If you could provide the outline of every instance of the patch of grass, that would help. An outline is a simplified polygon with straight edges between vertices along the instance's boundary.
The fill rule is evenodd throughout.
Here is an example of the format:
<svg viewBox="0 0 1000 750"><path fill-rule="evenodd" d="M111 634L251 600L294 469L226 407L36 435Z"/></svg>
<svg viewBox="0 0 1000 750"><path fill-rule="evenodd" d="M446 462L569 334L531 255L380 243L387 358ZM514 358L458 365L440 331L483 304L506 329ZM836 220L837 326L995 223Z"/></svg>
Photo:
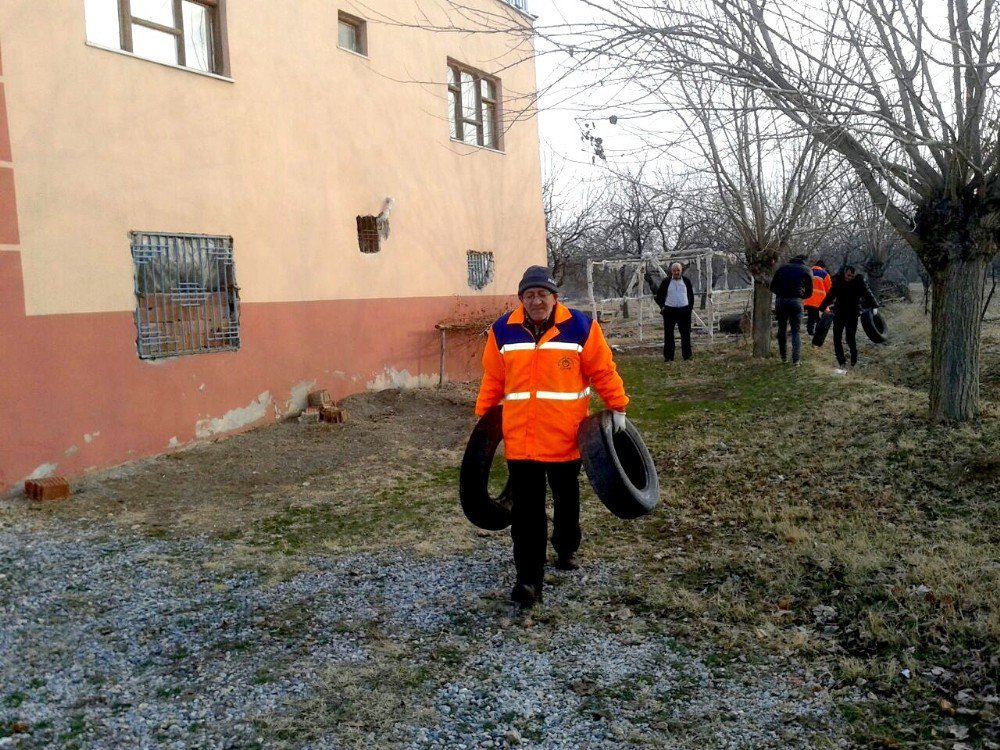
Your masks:
<svg viewBox="0 0 1000 750"><path fill-rule="evenodd" d="M12 691L3 698L3 705L8 708L17 708L21 706L27 698L26 694L20 691Z"/></svg>
<svg viewBox="0 0 1000 750"><path fill-rule="evenodd" d="M91 727L89 722L84 714L80 713L75 713L70 715L68 719L67 728L59 736L61 743L60 747L66 748L74 750L83 747L83 735L88 732Z"/></svg>
<svg viewBox="0 0 1000 750"><path fill-rule="evenodd" d="M591 496L585 516L585 545L594 538L593 552L644 571L627 589L639 603L632 610L661 616L681 635L719 648L792 654L819 669L831 669L846 686L859 680L891 708L881 718L857 708L858 737L867 743L902 727L921 735L942 721L933 700L966 689L981 696L994 692L999 669L990 645L1000 642L1000 585L997 529L1000 486L993 474L1000 427L995 418L959 426L934 425L926 417L926 394L881 381L879 364L839 377L811 351L800 369L751 358L748 352L724 346L701 350L693 362L668 366L647 355L623 357L619 366L633 399L628 409L655 458L661 483L662 506L649 517L631 525L610 518ZM985 703L975 732L998 731ZM885 346L874 354L888 358L893 352ZM985 402L986 413L996 414L996 405ZM899 675L907 667L911 680Z"/></svg>
<svg viewBox="0 0 1000 750"><path fill-rule="evenodd" d="M286 555L341 549L364 549L384 546L413 545L451 535L463 521L457 502L458 467L448 466L404 479L391 481L362 504L346 505L333 501L307 505L293 505L255 524L245 532L244 539L250 546L267 548Z"/></svg>
<svg viewBox="0 0 1000 750"><path fill-rule="evenodd" d="M366 746L366 737L385 736L392 726L399 723L426 725L434 716L433 709L426 705L428 691L427 683L434 680L429 665L419 663L397 646L384 642L373 647L369 660L362 664L338 666L327 671L313 688L309 698L288 705L277 715L267 717L260 722L259 731L267 738L266 747L300 747L334 733L346 748Z"/></svg>

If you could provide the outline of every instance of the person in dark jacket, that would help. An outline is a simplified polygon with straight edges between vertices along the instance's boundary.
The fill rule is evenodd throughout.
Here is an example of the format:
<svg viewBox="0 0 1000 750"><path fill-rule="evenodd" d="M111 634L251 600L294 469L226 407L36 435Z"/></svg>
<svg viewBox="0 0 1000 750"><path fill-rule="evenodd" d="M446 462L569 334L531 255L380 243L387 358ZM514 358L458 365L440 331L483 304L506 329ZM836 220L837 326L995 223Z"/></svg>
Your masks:
<svg viewBox="0 0 1000 750"><path fill-rule="evenodd" d="M856 365L858 359L856 337L859 316L863 305L877 311L878 303L863 276L857 273L854 266L849 265L833 277L832 287L820 305L820 309L826 309L829 305L833 305L833 324L834 348L837 361L841 367L846 366L846 358L843 346L845 334L850 354L850 366Z"/></svg>
<svg viewBox="0 0 1000 750"><path fill-rule="evenodd" d="M796 255L787 263L778 268L771 281L770 290L776 296L775 309L778 327L777 338L781 361L787 361L787 331L791 328L792 352L792 363L798 366L801 354L801 338L800 333L803 310L803 301L811 296L813 291L813 276L806 264L804 255Z"/></svg>
<svg viewBox="0 0 1000 750"><path fill-rule="evenodd" d="M682 358L686 361L692 358L691 340L690 339L692 312L694 304L694 295L691 282L683 273L683 268L679 262L671 265L671 275L660 284L654 297L656 303L660 308L664 324L664 342L663 353L664 361L673 361L675 353L674 328L678 329L681 341Z"/></svg>

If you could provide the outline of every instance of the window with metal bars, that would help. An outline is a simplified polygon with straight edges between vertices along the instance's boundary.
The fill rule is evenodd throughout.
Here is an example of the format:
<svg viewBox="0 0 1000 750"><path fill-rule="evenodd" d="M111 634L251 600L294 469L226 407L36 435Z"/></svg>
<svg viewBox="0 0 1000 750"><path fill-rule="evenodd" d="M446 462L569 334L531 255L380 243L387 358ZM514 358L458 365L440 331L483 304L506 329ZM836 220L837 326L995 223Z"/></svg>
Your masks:
<svg viewBox="0 0 1000 750"><path fill-rule="evenodd" d="M88 42L102 46L120 49L150 60L216 74L229 75L225 22L225 0L85 0L86 33Z"/></svg>
<svg viewBox="0 0 1000 750"><path fill-rule="evenodd" d="M470 287L478 290L483 288L493 280L495 265L493 253L489 252L479 252L471 250L467 252L468 282Z"/></svg>
<svg viewBox="0 0 1000 750"><path fill-rule="evenodd" d="M240 345L239 318L239 290L235 279L232 237L226 236L132 232L130 236L136 300L137 349L141 359L151 359L188 354L238 349Z"/></svg>
<svg viewBox="0 0 1000 750"><path fill-rule="evenodd" d="M468 144L500 149L500 80L453 61L448 62L449 120L451 138Z"/></svg>

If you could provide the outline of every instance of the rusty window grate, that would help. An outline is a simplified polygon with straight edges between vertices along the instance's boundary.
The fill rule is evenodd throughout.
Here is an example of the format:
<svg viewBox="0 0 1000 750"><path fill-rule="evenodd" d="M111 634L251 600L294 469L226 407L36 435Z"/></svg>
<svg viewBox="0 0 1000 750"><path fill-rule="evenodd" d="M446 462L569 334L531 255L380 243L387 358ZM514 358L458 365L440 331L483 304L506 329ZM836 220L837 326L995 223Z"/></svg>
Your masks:
<svg viewBox="0 0 1000 750"><path fill-rule="evenodd" d="M493 253L489 252L480 252L469 250L467 254L468 280L469 286L477 290L482 289L493 280L495 265Z"/></svg>
<svg viewBox="0 0 1000 750"><path fill-rule="evenodd" d="M130 236L136 300L137 347L140 359L148 359L238 349L240 345L239 318L239 289L235 280L232 237L226 236L132 232Z"/></svg>
<svg viewBox="0 0 1000 750"><path fill-rule="evenodd" d="M357 216L357 227L359 248L362 253L377 253L380 249L380 239L378 223L378 217L372 216Z"/></svg>

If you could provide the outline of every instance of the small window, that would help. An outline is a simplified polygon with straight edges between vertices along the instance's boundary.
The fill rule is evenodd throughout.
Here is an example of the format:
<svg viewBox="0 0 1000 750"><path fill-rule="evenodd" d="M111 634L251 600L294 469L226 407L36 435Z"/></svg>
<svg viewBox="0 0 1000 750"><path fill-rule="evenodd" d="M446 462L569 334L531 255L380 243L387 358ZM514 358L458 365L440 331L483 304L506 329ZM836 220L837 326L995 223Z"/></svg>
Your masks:
<svg viewBox="0 0 1000 750"><path fill-rule="evenodd" d="M359 18L340 12L338 16L338 47L367 57L367 45L366 22Z"/></svg>
<svg viewBox="0 0 1000 750"><path fill-rule="evenodd" d="M495 149L500 149L500 125L501 119L499 94L500 80L451 61L448 66L449 113L450 138L472 145L484 146Z"/></svg>
<svg viewBox="0 0 1000 750"><path fill-rule="evenodd" d="M489 252L479 252L471 250L467 252L468 282L469 286L478 290L482 289L490 283L493 279L495 267L493 253Z"/></svg>
<svg viewBox="0 0 1000 750"><path fill-rule="evenodd" d="M145 359L236 349L240 346L239 321L239 289L235 281L232 237L224 236L131 232L131 239L136 299L137 348L140 358Z"/></svg>
<svg viewBox="0 0 1000 750"><path fill-rule="evenodd" d="M377 253L380 249L380 235L378 223L378 217L372 216L357 216L357 227L359 248L362 253Z"/></svg>
<svg viewBox="0 0 1000 750"><path fill-rule="evenodd" d="M86 34L89 42L103 46L117 48L154 61L222 75L229 75L224 25L226 0L85 0Z"/></svg>

